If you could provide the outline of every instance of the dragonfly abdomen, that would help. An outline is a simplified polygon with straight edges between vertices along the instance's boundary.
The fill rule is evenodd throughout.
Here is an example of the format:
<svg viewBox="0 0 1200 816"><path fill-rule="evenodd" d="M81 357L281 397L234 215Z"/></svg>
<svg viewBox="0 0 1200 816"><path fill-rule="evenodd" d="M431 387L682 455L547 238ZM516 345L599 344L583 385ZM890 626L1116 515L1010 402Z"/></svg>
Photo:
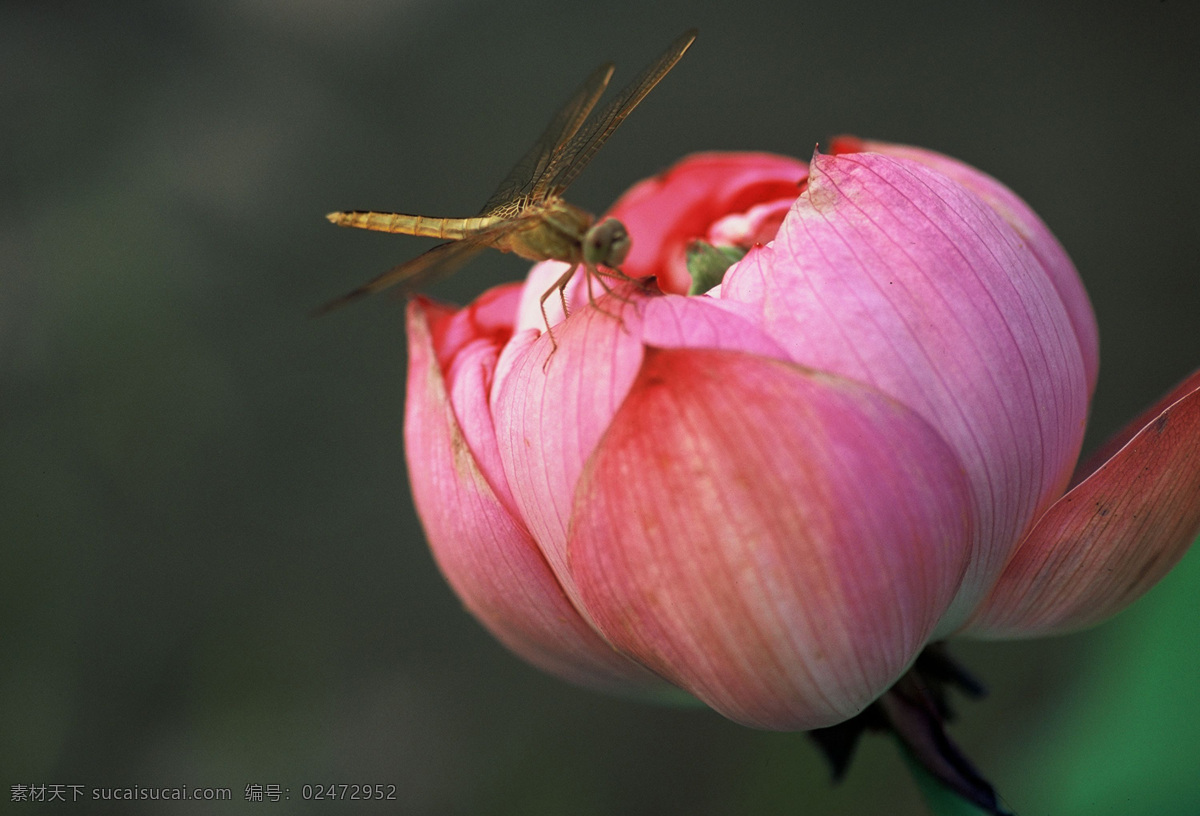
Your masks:
<svg viewBox="0 0 1200 816"><path fill-rule="evenodd" d="M437 238L445 240L460 240L473 235L502 220L492 216L484 216L468 218L444 218L372 211L347 211L330 213L325 217L335 225L385 232Z"/></svg>

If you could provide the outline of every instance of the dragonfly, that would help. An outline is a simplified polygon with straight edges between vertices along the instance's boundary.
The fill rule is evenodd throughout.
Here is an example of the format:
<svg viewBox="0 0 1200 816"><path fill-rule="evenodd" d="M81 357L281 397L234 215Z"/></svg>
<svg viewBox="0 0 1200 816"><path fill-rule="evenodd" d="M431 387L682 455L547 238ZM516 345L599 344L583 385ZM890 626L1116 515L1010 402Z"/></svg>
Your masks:
<svg viewBox="0 0 1200 816"><path fill-rule="evenodd" d="M566 314L566 286L580 265L586 270L589 300L593 275L610 292L602 277L630 280L619 268L631 247L631 239L625 226L612 217L596 222L594 216L562 199L565 191L624 120L676 64L697 37L695 28L682 34L594 117L589 117L607 87L615 66L609 62L594 70L550 122L538 140L517 163L475 217L447 218L365 210L331 212L325 217L336 225L391 233L440 238L445 242L399 265L316 310L319 315L395 285L407 294L449 275L489 247L534 261L557 260L571 265L541 297L540 305L553 347L557 348L545 309L545 300L557 290Z"/></svg>

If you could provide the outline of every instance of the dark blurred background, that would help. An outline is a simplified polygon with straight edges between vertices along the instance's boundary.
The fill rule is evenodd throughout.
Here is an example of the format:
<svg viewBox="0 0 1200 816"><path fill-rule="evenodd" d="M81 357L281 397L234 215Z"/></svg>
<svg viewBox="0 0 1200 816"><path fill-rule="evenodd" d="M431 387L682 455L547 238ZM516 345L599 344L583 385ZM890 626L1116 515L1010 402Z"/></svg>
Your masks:
<svg viewBox="0 0 1200 816"><path fill-rule="evenodd" d="M409 497L400 435L406 354L401 303L383 296L315 321L309 310L430 245L426 241L335 229L321 217L332 209L369 207L448 215L472 215L578 82L599 62L617 60L619 87L687 26L702 31L692 51L615 136L571 191L574 203L601 212L629 185L694 150L761 149L803 156L838 132L921 145L957 156L1001 178L1038 210L1070 251L1092 296L1102 333L1103 365L1087 446L1092 447L1200 363L1200 222L1194 201L1200 185L1200 57L1196 4L1174 0L1098 4L888 3L610 1L602 6L541 2L178 0L174 2L10 2L0 5L0 772L2 811L37 812L9 802L12 784L232 787L232 804L122 805L123 813L916 814L925 811L892 743L871 737L840 787L803 735L751 732L707 711L660 709L579 690L530 668L503 650L460 608L429 557ZM954 733L1020 815L1199 813L1200 554L1194 553L1142 602L1096 631L1041 642L959 644L957 652L993 689L988 701L963 704ZM400 801L384 807L300 801L303 784L394 784ZM433 292L460 303L527 266L493 253ZM246 784L280 784L292 792L289 804L246 804ZM45 811L97 812L85 803Z"/></svg>

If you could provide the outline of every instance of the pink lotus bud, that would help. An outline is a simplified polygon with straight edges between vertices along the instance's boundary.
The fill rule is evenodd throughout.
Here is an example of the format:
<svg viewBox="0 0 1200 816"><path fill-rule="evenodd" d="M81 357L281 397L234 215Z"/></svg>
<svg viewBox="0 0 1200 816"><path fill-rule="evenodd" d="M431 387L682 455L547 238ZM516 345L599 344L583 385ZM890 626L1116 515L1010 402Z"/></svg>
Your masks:
<svg viewBox="0 0 1200 816"><path fill-rule="evenodd" d="M409 310L410 365L405 436L414 497L438 563L468 608L505 644L538 666L584 685L641 694L681 688L732 719L762 728L809 730L857 714L896 681L926 644L955 633L1018 638L1090 625L1124 607L1167 572L1200 529L1200 371L1141 418L1094 463L1075 473L1098 362L1096 322L1079 278L1060 245L1032 210L994 179L949 158L914 148L839 139L833 155L816 154L810 164L764 154L703 154L635 186L613 209L634 238L623 272L655 279L658 287L623 285L591 306L581 283L570 292L571 317L556 324L554 356L537 301L564 267L540 263L525 285L502 285L461 311L415 299ZM687 247L696 240L749 251L707 295L688 297Z"/></svg>

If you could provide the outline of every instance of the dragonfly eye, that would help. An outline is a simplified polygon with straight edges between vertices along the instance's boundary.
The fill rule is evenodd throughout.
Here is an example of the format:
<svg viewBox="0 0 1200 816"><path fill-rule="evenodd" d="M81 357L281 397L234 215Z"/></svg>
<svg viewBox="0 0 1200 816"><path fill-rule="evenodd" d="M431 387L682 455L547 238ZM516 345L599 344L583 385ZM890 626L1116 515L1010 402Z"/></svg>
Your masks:
<svg viewBox="0 0 1200 816"><path fill-rule="evenodd" d="M590 228L584 239L584 260L591 264L598 264L613 268L623 263L631 247L631 239L622 222L609 218Z"/></svg>

